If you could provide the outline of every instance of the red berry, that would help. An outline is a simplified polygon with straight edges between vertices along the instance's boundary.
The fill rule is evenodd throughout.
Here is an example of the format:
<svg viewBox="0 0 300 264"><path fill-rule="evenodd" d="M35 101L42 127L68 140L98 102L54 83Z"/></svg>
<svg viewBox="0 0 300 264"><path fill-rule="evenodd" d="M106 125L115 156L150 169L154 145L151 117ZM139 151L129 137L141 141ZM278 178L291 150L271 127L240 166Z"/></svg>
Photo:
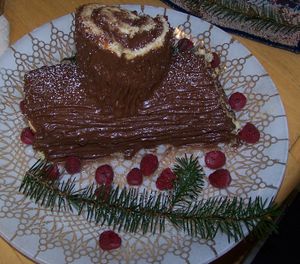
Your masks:
<svg viewBox="0 0 300 264"><path fill-rule="evenodd" d="M211 185L217 188L224 188L228 187L231 181L231 177L229 171L225 169L219 169L214 172L210 174L208 178Z"/></svg>
<svg viewBox="0 0 300 264"><path fill-rule="evenodd" d="M22 114L26 113L25 112L25 100L24 100L20 101L20 102L19 106Z"/></svg>
<svg viewBox="0 0 300 264"><path fill-rule="evenodd" d="M163 178L159 177L158 178L156 182L156 185L157 189L162 190L170 190L174 188L173 181L167 180Z"/></svg>
<svg viewBox="0 0 300 264"><path fill-rule="evenodd" d="M218 67L220 64L220 58L218 54L214 52L212 52L213 58L211 62L211 67L214 68Z"/></svg>
<svg viewBox="0 0 300 264"><path fill-rule="evenodd" d="M119 235L113 231L109 230L102 232L99 237L99 245L102 250L111 250L119 248L121 245L122 241Z"/></svg>
<svg viewBox="0 0 300 264"><path fill-rule="evenodd" d="M140 165L140 169L142 173L142 175L147 176L149 176L153 174L158 167L158 160L157 156L156 156L152 154L146 154L142 159Z"/></svg>
<svg viewBox="0 0 300 264"><path fill-rule="evenodd" d="M102 199L105 201L108 200L112 186L110 185L101 185L100 187L95 190L95 194L97 198Z"/></svg>
<svg viewBox="0 0 300 264"><path fill-rule="evenodd" d="M205 159L205 163L208 168L212 169L216 169L222 167L226 162L226 158L224 153L220 151L211 151L207 153L206 152Z"/></svg>
<svg viewBox="0 0 300 264"><path fill-rule="evenodd" d="M55 181L53 180L58 180L60 176L60 174L59 169L57 164L53 164L55 165L51 165L47 171L47 178L50 180Z"/></svg>
<svg viewBox="0 0 300 264"><path fill-rule="evenodd" d="M167 169L164 169L161 173L159 177L165 180L172 181L176 180L176 178L177 178L175 174L170 168L165 168Z"/></svg>
<svg viewBox="0 0 300 264"><path fill-rule="evenodd" d="M160 190L169 190L174 188L174 182L176 179L177 178L175 174L170 168L165 168L161 173L156 182L156 187Z"/></svg>
<svg viewBox="0 0 300 264"><path fill-rule="evenodd" d="M184 39L180 39L177 44L177 47L180 52L182 52L190 50L194 47L194 45L192 41L186 38L182 38Z"/></svg>
<svg viewBox="0 0 300 264"><path fill-rule="evenodd" d="M81 161L78 157L72 156L69 157L68 156L65 162L65 167L66 171L70 174L74 174L80 172L81 170Z"/></svg>
<svg viewBox="0 0 300 264"><path fill-rule="evenodd" d="M237 92L235 92L230 96L228 101L232 109L236 111L239 111L244 108L245 104L246 106L247 99L244 95L244 94Z"/></svg>
<svg viewBox="0 0 300 264"><path fill-rule="evenodd" d="M246 123L246 124L243 128L238 134L239 139L246 142L247 143L251 143L253 144L259 141L260 137L260 133L258 129L251 123Z"/></svg>
<svg viewBox="0 0 300 264"><path fill-rule="evenodd" d="M97 183L97 184L102 185L110 185L112 182L114 177L114 173L112 167L109 165L105 164L97 168L96 172L95 173L95 179Z"/></svg>
<svg viewBox="0 0 300 264"><path fill-rule="evenodd" d="M35 135L33 131L28 127L27 127L22 130L20 138L23 143L28 145L32 145L34 141L35 137Z"/></svg>
<svg viewBox="0 0 300 264"><path fill-rule="evenodd" d="M141 172L140 169L136 168L133 168L127 175L127 181L129 185L141 185L143 181L143 177Z"/></svg>

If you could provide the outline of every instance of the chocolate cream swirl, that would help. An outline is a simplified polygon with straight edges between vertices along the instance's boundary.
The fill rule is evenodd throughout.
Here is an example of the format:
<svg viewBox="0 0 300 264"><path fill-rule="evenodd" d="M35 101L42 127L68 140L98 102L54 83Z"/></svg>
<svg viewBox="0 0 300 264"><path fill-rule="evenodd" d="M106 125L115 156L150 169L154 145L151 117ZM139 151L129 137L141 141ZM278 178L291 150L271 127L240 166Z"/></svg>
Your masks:
<svg viewBox="0 0 300 264"><path fill-rule="evenodd" d="M173 30L170 28L166 18L162 16L157 16L153 18L147 15L138 15L136 11L132 11L124 10L114 6L104 6L95 4L81 6L77 11L75 17L75 38L77 53L77 62L79 67L84 74L85 78L83 84L86 90L91 96L96 98L99 106L104 106L112 115L119 116L129 116L135 114L143 102L149 98L167 73L171 58L171 39Z"/></svg>
<svg viewBox="0 0 300 264"><path fill-rule="evenodd" d="M87 39L91 39L104 48L114 53L119 57L123 56L129 60L136 58L138 56L143 56L152 50L158 49L164 45L167 34L169 31L169 24L164 16L157 16L154 18L144 15L140 15L135 11L124 10L114 6L105 6L97 4L90 4L82 7L78 13L78 15L81 19Z"/></svg>

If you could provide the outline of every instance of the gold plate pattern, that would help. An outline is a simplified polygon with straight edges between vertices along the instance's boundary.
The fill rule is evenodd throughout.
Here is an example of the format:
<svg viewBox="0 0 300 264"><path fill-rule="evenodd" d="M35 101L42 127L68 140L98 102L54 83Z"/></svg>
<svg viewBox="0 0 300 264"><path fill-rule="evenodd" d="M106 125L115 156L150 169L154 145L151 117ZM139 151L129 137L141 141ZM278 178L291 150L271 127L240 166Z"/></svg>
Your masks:
<svg viewBox="0 0 300 264"><path fill-rule="evenodd" d="M121 233L122 247L118 250L107 252L101 251L98 246L98 236L105 228L86 221L84 217L66 213L60 213L39 207L23 197L18 191L22 177L27 169L34 163L38 156L30 146L24 146L19 139L20 131L27 125L19 109L19 104L23 96L23 77L26 72L44 65L58 64L62 58L70 57L74 52L73 28L74 15L67 15L42 26L25 36L11 47L0 59L0 114L0 230L0 234L11 244L29 257L40 263L192 263L205 263L211 261L228 251L235 243L228 243L227 238L220 234L213 240L206 240L199 238L192 238L168 226L166 232L160 235L148 235ZM238 148L220 145L227 157L226 167L232 174L232 183L227 189L219 190L209 185L207 181L202 195L206 197L222 195L236 195L247 199L259 195L267 199L275 196L283 178L288 152L288 136L286 116L278 93L272 81L255 57L245 48L225 32L195 17L171 10L147 6L126 5L122 7L152 15L161 14L167 15L172 26L177 27L180 37L188 35L196 42L201 40L208 49L218 52L221 56L221 62L225 69L219 77L227 95L237 91L243 92L249 100L244 110L237 113L237 119L242 125L251 120L261 132L261 140L256 145L244 145ZM116 170L115 184L122 185L126 184L125 177L130 168L137 165L146 150L142 150L130 161L124 159L119 155L85 164L82 173L76 176L78 187L93 182L95 170L99 164L110 163ZM160 146L150 151L159 155L160 166L158 171L173 164L175 157L188 153L198 155L200 163L203 165L204 150L196 146L176 148L169 146ZM157 175L144 181L144 187L150 189L154 188ZM205 168L206 175L210 173L209 169Z"/></svg>

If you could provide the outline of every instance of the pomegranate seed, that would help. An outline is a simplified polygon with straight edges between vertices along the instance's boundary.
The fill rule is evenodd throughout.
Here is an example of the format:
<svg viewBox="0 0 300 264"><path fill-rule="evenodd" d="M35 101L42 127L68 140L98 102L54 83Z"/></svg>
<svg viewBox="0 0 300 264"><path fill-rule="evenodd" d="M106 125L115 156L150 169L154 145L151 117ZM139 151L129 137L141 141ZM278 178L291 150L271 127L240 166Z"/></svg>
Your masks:
<svg viewBox="0 0 300 264"><path fill-rule="evenodd" d="M70 174L74 174L77 173L81 171L81 161L78 157L72 156L68 157L67 158L65 163L65 167L66 171Z"/></svg>
<svg viewBox="0 0 300 264"><path fill-rule="evenodd" d="M219 169L214 172L210 174L208 178L211 185L217 188L224 188L228 187L231 181L231 177L229 171L225 169Z"/></svg>
<svg viewBox="0 0 300 264"><path fill-rule="evenodd" d="M220 58L218 54L214 52L212 52L213 58L211 62L211 67L214 68L218 67L220 64Z"/></svg>
<svg viewBox="0 0 300 264"><path fill-rule="evenodd" d="M107 250L111 250L119 248L121 245L122 241L119 235L113 231L109 230L102 232L99 237L99 245L101 249L107 251Z"/></svg>
<svg viewBox="0 0 300 264"><path fill-rule="evenodd" d="M232 109L236 111L239 111L245 107L247 100L247 99L244 95L244 94L237 92L235 92L230 96L228 101Z"/></svg>
<svg viewBox="0 0 300 264"><path fill-rule="evenodd" d="M192 41L186 38L182 38L184 39L180 39L177 44L177 47L180 52L182 52L190 50L194 47L194 45Z"/></svg>
<svg viewBox="0 0 300 264"><path fill-rule="evenodd" d="M246 124L243 128L238 134L239 139L246 142L246 143L250 143L253 144L258 142L260 138L260 133L258 129L251 123L246 123Z"/></svg>
<svg viewBox="0 0 300 264"><path fill-rule="evenodd" d="M27 127L22 130L20 138L22 142L23 143L28 145L32 145L34 143L35 135L33 131L28 127Z"/></svg>
<svg viewBox="0 0 300 264"><path fill-rule="evenodd" d="M136 185L141 185L143 181L143 177L141 172L140 169L137 168L133 168L127 175L127 181L129 185L133 185L138 186Z"/></svg>
<svg viewBox="0 0 300 264"><path fill-rule="evenodd" d="M158 167L158 160L157 156L156 156L152 154L146 154L142 159L140 165L140 169L142 173L142 175L147 176L149 176L153 174Z"/></svg>
<svg viewBox="0 0 300 264"><path fill-rule="evenodd" d="M222 167L226 162L226 158L224 153L220 151L211 151L207 153L206 152L205 159L205 163L208 168L212 169L216 169Z"/></svg>
<svg viewBox="0 0 300 264"><path fill-rule="evenodd" d="M97 183L97 184L102 185L109 185L113 182L114 174L112 167L109 165L105 164L97 168L96 172L95 173L95 179Z"/></svg>

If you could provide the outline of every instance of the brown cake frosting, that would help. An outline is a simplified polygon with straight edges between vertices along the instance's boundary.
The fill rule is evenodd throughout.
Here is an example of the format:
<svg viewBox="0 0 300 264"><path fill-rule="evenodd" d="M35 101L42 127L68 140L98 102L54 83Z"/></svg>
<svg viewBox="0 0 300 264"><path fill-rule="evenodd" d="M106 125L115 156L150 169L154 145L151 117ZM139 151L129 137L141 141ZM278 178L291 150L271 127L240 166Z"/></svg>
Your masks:
<svg viewBox="0 0 300 264"><path fill-rule="evenodd" d="M231 141L235 136L233 118L228 106L226 96L217 79L212 77L212 69L207 66L203 56L199 56L190 51L179 53L171 53L171 31L164 17L151 18L147 16L138 16L136 12L125 11L115 7L109 7L93 4L78 8L76 15L76 32L77 62L43 67L25 74L25 114L35 132L34 148L44 153L48 160L63 160L70 155L85 159L103 157L120 151L127 157L132 157L139 149L155 147L160 144L170 144L176 146L197 143L208 145Z"/></svg>
<svg viewBox="0 0 300 264"><path fill-rule="evenodd" d="M99 105L104 106L112 115L119 116L129 116L136 113L142 102L150 97L155 89L167 72L169 67L171 56L171 43L172 32L165 17L161 16L152 17L145 15L138 15L136 11L127 11L114 6L105 6L98 4L82 5L77 11L75 17L75 38L77 54L77 60L78 66L85 75L85 80L83 84L86 90L89 94L97 99Z"/></svg>
<svg viewBox="0 0 300 264"><path fill-rule="evenodd" d="M26 115L35 129L36 133L34 148L41 151L51 160L63 160L68 156L77 156L84 159L103 157L116 152L124 153L129 158L139 149L153 147L159 144L170 144L176 146L195 143L201 143L205 145L216 144L222 142L230 142L235 136L233 132L235 128L231 114L227 108L225 95L217 80L212 77L211 69L206 66L203 58L190 51L173 55L168 73L157 87L150 98L142 103L136 114L126 117L117 117L111 114L104 106L100 107L83 87L84 76L76 64L65 64L41 68L28 73L25 77L25 85Z"/></svg>

